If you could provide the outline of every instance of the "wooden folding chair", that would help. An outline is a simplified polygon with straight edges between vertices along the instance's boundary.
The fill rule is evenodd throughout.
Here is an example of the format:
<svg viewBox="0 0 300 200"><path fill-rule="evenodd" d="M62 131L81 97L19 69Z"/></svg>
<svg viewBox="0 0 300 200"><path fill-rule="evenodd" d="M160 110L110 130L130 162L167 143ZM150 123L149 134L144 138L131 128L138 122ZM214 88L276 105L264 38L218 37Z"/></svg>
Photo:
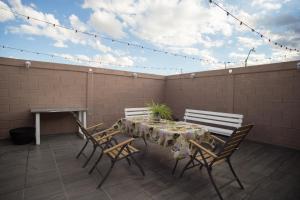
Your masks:
<svg viewBox="0 0 300 200"><path fill-rule="evenodd" d="M78 159L85 149L90 141L93 145L93 149L91 153L85 162L82 167L86 167L89 161L90 161L94 154L98 146L102 150L103 150L103 146L107 143L110 143L111 147L112 146L111 142L113 142L116 144L117 144L117 140L115 138L111 138L115 135L120 133L120 132L115 125L109 128L98 132L94 130L98 130L95 128L101 124L87 128L84 128L84 127L81 122L77 119L76 118L76 122L78 126L86 138L86 142L85 143L79 152L76 157Z"/></svg>
<svg viewBox="0 0 300 200"><path fill-rule="evenodd" d="M98 159L89 173L91 174L101 159L103 155L107 155L110 159L111 161L111 165L109 169L102 179L97 188L100 188L108 177L112 170L116 162L121 160L125 158L130 166L131 164L129 157L139 169L144 177L145 175L145 173L142 167L136 160L133 156L135 154L140 151L131 145L132 141L134 141L134 138L131 138L127 140L113 146L102 151Z"/></svg>
<svg viewBox="0 0 300 200"><path fill-rule="evenodd" d="M235 130L226 142L216 136L212 136L216 141L221 144L221 149L217 152L211 151L204 147L200 144L193 140L190 140L191 145L195 148L195 151L181 172L180 177L182 177L185 171L194 167L200 166L200 170L204 166L207 170L210 179L220 199L223 200L223 198L212 176L212 167L225 161L227 162L233 175L235 179L238 183L242 190L244 188L242 184L235 172L231 164L230 159L232 155L238 148L240 144L248 134L253 127L253 125L248 125L235 129Z"/></svg>

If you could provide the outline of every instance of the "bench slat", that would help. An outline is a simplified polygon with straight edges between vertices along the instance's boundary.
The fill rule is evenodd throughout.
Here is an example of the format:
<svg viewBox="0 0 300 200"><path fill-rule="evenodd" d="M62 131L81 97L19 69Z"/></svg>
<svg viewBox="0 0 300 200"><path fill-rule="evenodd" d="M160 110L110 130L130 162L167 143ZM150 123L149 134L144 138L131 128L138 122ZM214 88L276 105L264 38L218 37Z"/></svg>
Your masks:
<svg viewBox="0 0 300 200"><path fill-rule="evenodd" d="M148 111L137 111L135 112L126 112L126 115L133 115L146 114L146 115L151 113Z"/></svg>
<svg viewBox="0 0 300 200"><path fill-rule="evenodd" d="M143 107L141 108L125 108L125 112L130 111L149 111L149 108L147 107Z"/></svg>
<svg viewBox="0 0 300 200"><path fill-rule="evenodd" d="M202 122L207 123L221 125L231 127L239 128L242 125L233 123L225 122L217 121L213 120L203 119L204 118L189 117L185 116L184 119L187 120Z"/></svg>
<svg viewBox="0 0 300 200"><path fill-rule="evenodd" d="M125 113L125 117L141 116L147 116L151 113L148 107L144 107L142 108L126 108L124 109Z"/></svg>
<svg viewBox="0 0 300 200"><path fill-rule="evenodd" d="M189 113L193 113L204 114L208 115L221 116L225 117L238 118L242 119L243 117L243 115L230 113L213 112L212 111L196 110L190 109L186 109L186 111L184 112Z"/></svg>
<svg viewBox="0 0 300 200"><path fill-rule="evenodd" d="M195 117L200 118L211 119L221 121L227 122L236 123L240 125L241 125L242 121L242 119L230 118L225 117L221 117L209 115L198 114L192 113L186 113L185 116L190 117Z"/></svg>

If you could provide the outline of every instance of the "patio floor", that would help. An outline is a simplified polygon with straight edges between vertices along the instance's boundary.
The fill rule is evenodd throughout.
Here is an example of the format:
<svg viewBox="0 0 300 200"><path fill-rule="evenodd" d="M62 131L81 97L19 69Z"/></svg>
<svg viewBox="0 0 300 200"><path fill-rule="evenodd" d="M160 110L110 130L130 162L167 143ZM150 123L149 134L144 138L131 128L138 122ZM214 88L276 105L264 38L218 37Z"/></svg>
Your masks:
<svg viewBox="0 0 300 200"><path fill-rule="evenodd" d="M92 162L85 168L81 167L85 159L84 155L79 159L75 159L76 154L84 142L74 134L62 134L60 135L42 136L40 147L33 145L17 146L13 145L7 140L0 141L0 199L7 200L25 200L49 199L53 200L60 199L80 200L105 199L139 200L156 199L188 200L199 199L218 199L205 170L193 169L188 171L182 179L178 178L179 171L186 161L182 161L179 166L175 177L170 174L174 161L167 149L155 144L149 144L148 151L140 140L135 140L135 146L141 148L141 153L136 156L145 169L146 177L141 176L140 172L134 165L129 167L126 161L118 162L110 176L101 189L95 189L102 176L97 172L106 171L109 163L105 158L91 176L87 174ZM241 145L241 149L233 155L232 161L237 173L245 186L245 190L240 190L237 184L233 182L220 190L225 199L296 199L300 199L300 151L293 150L274 146L246 141ZM219 186L233 179L227 164L223 164L216 167L214 173L216 181Z"/></svg>

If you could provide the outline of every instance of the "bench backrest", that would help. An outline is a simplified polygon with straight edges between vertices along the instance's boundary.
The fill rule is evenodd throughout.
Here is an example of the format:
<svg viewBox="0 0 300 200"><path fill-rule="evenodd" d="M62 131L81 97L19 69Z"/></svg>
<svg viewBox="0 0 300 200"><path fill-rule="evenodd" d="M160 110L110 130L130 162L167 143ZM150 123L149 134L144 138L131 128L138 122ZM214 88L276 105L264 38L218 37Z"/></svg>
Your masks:
<svg viewBox="0 0 300 200"><path fill-rule="evenodd" d="M187 109L185 110L184 119L185 121L189 121L207 124L209 124L210 125L205 125L203 126L207 127L210 132L222 135L229 136L233 133L233 129L238 128L242 126L243 115L239 114L225 113L208 111L200 110Z"/></svg>
<svg viewBox="0 0 300 200"><path fill-rule="evenodd" d="M149 116L151 112L150 113L149 107L142 107L140 108L125 108L125 118L129 117L142 116Z"/></svg>

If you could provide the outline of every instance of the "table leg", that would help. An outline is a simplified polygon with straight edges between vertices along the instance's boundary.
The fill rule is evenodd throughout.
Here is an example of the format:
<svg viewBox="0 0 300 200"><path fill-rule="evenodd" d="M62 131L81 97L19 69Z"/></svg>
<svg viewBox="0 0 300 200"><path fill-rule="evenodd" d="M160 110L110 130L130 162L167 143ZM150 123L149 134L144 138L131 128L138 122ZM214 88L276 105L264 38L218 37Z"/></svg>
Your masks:
<svg viewBox="0 0 300 200"><path fill-rule="evenodd" d="M81 123L82 121L82 112L80 111L78 111L78 119ZM80 128L77 129L79 129L79 133L82 134L83 134Z"/></svg>
<svg viewBox="0 0 300 200"><path fill-rule="evenodd" d="M36 145L40 145L40 113L36 113L35 116L35 131Z"/></svg>
<svg viewBox="0 0 300 200"><path fill-rule="evenodd" d="M78 111L78 117L79 121L83 124L84 128L86 128L86 118L85 120L86 116L84 111ZM85 135L83 134L80 128L79 127L79 132L84 139L86 139Z"/></svg>
<svg viewBox="0 0 300 200"><path fill-rule="evenodd" d="M82 120L84 127L85 129L87 126L86 113L86 111L82 111L83 116L83 120L82 118L83 122Z"/></svg>

